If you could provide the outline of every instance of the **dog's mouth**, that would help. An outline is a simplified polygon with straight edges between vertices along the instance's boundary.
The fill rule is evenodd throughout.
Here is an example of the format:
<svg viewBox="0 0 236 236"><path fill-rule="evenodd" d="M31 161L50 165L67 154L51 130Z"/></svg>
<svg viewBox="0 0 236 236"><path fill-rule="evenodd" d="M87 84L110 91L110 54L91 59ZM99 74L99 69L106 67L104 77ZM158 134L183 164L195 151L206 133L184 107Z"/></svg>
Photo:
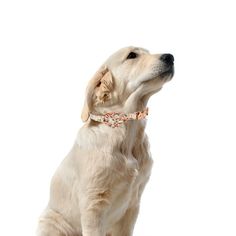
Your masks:
<svg viewBox="0 0 236 236"><path fill-rule="evenodd" d="M174 63L170 64L172 65L160 64L162 65L157 65L153 67L153 72L151 77L153 77L149 80L160 80L165 82L171 80L174 75Z"/></svg>
<svg viewBox="0 0 236 236"><path fill-rule="evenodd" d="M159 74L159 77L164 80L168 81L171 80L174 75L174 65L170 66L168 67L170 68L168 68L164 71Z"/></svg>

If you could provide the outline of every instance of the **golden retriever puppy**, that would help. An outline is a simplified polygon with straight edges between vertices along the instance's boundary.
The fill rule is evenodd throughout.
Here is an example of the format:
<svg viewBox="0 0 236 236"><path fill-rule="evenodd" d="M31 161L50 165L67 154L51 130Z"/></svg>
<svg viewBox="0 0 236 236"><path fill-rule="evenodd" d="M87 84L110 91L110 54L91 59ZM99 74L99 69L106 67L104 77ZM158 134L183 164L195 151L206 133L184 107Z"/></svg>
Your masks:
<svg viewBox="0 0 236 236"><path fill-rule="evenodd" d="M151 95L159 91L167 81L171 79L174 73L174 57L170 54L151 54L145 49L133 47L128 47L120 50L111 56L89 82L82 114L82 119L85 123L78 133L75 144L56 172L51 182L50 199L47 207L40 218L37 234L41 236L131 236L137 217L142 193L149 178L152 165L152 161L149 149L148 139L145 133L146 117L148 112L147 103Z"/></svg>

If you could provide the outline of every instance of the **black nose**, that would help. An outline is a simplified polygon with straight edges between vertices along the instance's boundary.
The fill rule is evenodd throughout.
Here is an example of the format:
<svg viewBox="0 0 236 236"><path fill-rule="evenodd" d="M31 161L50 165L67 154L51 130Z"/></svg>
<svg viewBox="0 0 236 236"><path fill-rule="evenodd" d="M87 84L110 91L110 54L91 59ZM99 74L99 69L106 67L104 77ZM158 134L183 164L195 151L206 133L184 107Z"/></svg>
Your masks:
<svg viewBox="0 0 236 236"><path fill-rule="evenodd" d="M174 63L174 58L172 54L163 54L162 56L161 54L160 60L164 62L169 65L173 65Z"/></svg>

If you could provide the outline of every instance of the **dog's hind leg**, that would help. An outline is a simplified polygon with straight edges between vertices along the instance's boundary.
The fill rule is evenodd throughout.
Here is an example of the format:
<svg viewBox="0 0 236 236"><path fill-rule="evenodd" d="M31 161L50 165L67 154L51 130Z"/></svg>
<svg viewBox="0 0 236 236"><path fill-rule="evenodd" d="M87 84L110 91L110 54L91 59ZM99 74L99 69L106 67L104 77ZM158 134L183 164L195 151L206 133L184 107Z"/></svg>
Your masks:
<svg viewBox="0 0 236 236"><path fill-rule="evenodd" d="M39 223L39 226L37 232L37 236L67 236L61 232L52 225Z"/></svg>
<svg viewBox="0 0 236 236"><path fill-rule="evenodd" d="M40 218L37 231L37 236L73 236L77 235L73 229L69 224L70 223L66 222L62 215L50 209L47 209Z"/></svg>

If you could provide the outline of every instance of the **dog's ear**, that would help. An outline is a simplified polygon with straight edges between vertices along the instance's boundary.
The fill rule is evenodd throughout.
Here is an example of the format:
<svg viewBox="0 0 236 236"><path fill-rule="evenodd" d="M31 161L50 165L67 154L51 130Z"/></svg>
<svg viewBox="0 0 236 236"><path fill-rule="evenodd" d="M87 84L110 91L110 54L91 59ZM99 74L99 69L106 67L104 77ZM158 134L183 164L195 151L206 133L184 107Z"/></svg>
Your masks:
<svg viewBox="0 0 236 236"><path fill-rule="evenodd" d="M85 122L89 119L89 115L93 107L101 103L103 103L109 100L110 99L110 95L113 88L113 80L111 72L109 71L107 67L103 66L104 67L100 68L89 82L88 87L87 85L86 96L85 101L81 116L82 121Z"/></svg>

